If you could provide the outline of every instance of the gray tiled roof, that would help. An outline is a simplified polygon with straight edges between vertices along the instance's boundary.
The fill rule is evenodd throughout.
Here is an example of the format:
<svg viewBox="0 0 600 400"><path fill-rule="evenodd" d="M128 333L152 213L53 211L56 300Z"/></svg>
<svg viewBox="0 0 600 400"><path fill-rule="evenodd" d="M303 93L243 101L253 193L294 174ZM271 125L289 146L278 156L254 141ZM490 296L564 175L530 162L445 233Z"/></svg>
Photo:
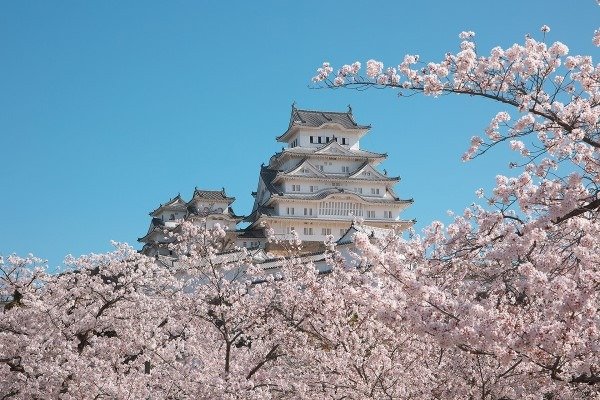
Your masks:
<svg viewBox="0 0 600 400"><path fill-rule="evenodd" d="M228 197L225 192L225 189L213 191L214 190L202 190L195 188L192 199L199 198L210 200L223 201L233 202L235 199L235 197Z"/></svg>
<svg viewBox="0 0 600 400"><path fill-rule="evenodd" d="M265 166L261 167L260 175L266 187L272 194L277 193L279 194L282 193L280 189L279 191L272 183L274 179L277 175L279 171L278 170L269 168Z"/></svg>
<svg viewBox="0 0 600 400"><path fill-rule="evenodd" d="M290 125L298 125L314 127L319 127L328 123L337 123L349 129L367 129L371 127L369 126L358 125L354 120L351 111L345 112L332 112L322 111L304 110L293 108L291 118Z"/></svg>
<svg viewBox="0 0 600 400"><path fill-rule="evenodd" d="M310 200L321 200L333 194L346 194L353 195L360 198L369 203L401 203L408 204L413 203L413 199L407 199L407 200L396 198L395 197L390 199L378 197L370 197L361 195L354 192L346 190L342 188L326 188L315 193L307 194L284 193L277 196L272 197L272 199L287 199Z"/></svg>
<svg viewBox="0 0 600 400"><path fill-rule="evenodd" d="M267 216L273 215L274 211L274 207L260 206L259 207L253 210L251 214L246 217L245 216L244 222L248 222L252 223L256 221L260 216L261 215L269 215Z"/></svg>
<svg viewBox="0 0 600 400"><path fill-rule="evenodd" d="M320 127L325 124L332 123L337 123L347 129L370 129L370 125L360 125L355 123L350 106L347 112L336 112L312 110L302 110L292 106L291 116L288 128L281 136L277 137L278 140L287 134L293 126L314 127Z"/></svg>
<svg viewBox="0 0 600 400"><path fill-rule="evenodd" d="M171 211L186 211L186 203L181 197L179 193L177 196L171 199L165 204L160 204L156 209L149 213L149 215L153 216L161 210L163 209Z"/></svg>
<svg viewBox="0 0 600 400"><path fill-rule="evenodd" d="M341 157L349 157L356 158L354 157L367 158L374 158L376 159L387 158L387 153L380 153L372 152L364 150L349 150L343 154L314 154L318 151L328 145L325 145L320 148L298 147L290 148L286 148L279 152L275 154L272 158L278 158L284 155L296 155L302 157L309 155L317 156L334 157L338 158Z"/></svg>

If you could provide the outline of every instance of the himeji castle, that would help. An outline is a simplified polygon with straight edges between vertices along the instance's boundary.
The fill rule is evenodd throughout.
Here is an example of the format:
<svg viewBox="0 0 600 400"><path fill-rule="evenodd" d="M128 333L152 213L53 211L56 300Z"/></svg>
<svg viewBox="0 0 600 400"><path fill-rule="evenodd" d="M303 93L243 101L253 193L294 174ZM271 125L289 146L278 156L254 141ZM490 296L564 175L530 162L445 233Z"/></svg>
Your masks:
<svg viewBox="0 0 600 400"><path fill-rule="evenodd" d="M170 240L164 229L176 229L179 220L190 219L201 221L209 227L219 223L231 232L228 237L232 245L249 248L259 248L276 252L278 247L267 240L267 228L279 239L289 239L296 235L302 240L308 252L321 250L326 239L347 243L349 235L359 223L379 233L404 230L412 225L415 221L401 219L401 213L413 202L398 197L393 188L401 178L378 171L377 167L388 155L360 149L360 139L369 132L371 126L356 123L350 107L344 112L336 112L298 109L293 104L288 128L275 139L285 144L282 150L271 157L267 165L261 165L252 211L244 218L236 215L230 207L235 198L227 197L224 191L195 190L191 200L187 202L177 196L150 213L153 218L147 234L138 240L144 243L143 252L149 255L169 255L166 244ZM244 229L235 229L241 221L248 224Z"/></svg>

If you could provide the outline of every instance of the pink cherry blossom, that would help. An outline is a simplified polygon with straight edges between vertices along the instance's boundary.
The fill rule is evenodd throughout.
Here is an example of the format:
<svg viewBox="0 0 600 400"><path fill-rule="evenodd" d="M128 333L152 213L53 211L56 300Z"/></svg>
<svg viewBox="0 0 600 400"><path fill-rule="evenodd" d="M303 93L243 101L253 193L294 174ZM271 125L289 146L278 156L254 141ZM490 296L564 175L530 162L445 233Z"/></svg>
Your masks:
<svg viewBox="0 0 600 400"><path fill-rule="evenodd" d="M505 49L496 46L486 55L479 55L469 32L462 32L459 51L445 55L441 61L428 63L425 69L412 69L413 57L407 55L397 69L403 84L387 86L402 93L432 95L455 94L495 101L505 109L496 115L485 130L485 139L475 135L462 159L468 160L483 155L505 140L516 153L517 160L511 161L515 177L498 175L490 196L479 190L476 194L488 202L487 208L473 204L446 227L435 221L425 232L424 236L405 243L398 238L387 242L379 252L365 239L356 242L381 280L388 278L397 303L402 304L404 321L419 333L431 338L453 358L451 375L443 379L443 389L430 392L433 398L537 398L541 397L586 399L598 397L600 381L600 316L597 305L600 300L600 218L600 139L598 135L600 128L600 66L593 63L591 56L569 55L569 48L559 41L549 45L530 37ZM361 81L361 90L371 83L381 85L377 77L367 77ZM594 45L600 46L598 29L593 38ZM444 375L436 370L436 380ZM543 35L551 30L542 26Z"/></svg>

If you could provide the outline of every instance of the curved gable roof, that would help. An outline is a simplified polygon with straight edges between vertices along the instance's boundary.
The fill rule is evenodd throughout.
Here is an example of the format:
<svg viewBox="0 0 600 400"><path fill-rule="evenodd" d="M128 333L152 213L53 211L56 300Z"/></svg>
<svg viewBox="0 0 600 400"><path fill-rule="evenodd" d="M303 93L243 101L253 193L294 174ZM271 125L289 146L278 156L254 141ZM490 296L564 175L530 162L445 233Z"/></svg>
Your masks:
<svg viewBox="0 0 600 400"><path fill-rule="evenodd" d="M398 177L389 177L376 170L369 162L365 162L354 172L349 175L349 178L363 179L372 180L381 180L398 181L401 179Z"/></svg>
<svg viewBox="0 0 600 400"><path fill-rule="evenodd" d="M336 124L346 129L367 130L371 128L370 125L360 125L355 122L350 106L347 112L337 112L327 111L307 110L297 109L293 104L288 129L284 133L276 138L278 141L282 141L296 126L305 127L312 127L317 128L327 124Z"/></svg>
<svg viewBox="0 0 600 400"><path fill-rule="evenodd" d="M201 190L196 187L192 196L192 198L188 204L189 204L199 199L211 201L224 201L230 204L235 201L235 197L228 197L225 192L225 189L219 190Z"/></svg>
<svg viewBox="0 0 600 400"><path fill-rule="evenodd" d="M165 204L160 204L156 209L148 214L155 217L160 211L165 210L182 211L186 212L186 203L181 197L179 193L177 196L171 199Z"/></svg>

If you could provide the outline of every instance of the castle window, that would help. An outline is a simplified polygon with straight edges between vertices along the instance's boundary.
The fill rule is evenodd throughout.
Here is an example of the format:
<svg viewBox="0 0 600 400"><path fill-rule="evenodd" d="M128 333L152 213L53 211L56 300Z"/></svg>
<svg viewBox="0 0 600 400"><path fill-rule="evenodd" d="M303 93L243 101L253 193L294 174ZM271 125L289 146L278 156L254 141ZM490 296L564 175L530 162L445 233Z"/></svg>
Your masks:
<svg viewBox="0 0 600 400"><path fill-rule="evenodd" d="M287 214L290 215L294 215L294 208L292 207L287 207Z"/></svg>
<svg viewBox="0 0 600 400"><path fill-rule="evenodd" d="M326 143L328 143L330 139L330 137L326 137Z"/></svg>
<svg viewBox="0 0 600 400"><path fill-rule="evenodd" d="M318 186L315 186L311 185L310 188L310 192L314 192L318 191Z"/></svg>
<svg viewBox="0 0 600 400"><path fill-rule="evenodd" d="M358 193L362 194L363 193L363 189L361 188L354 188L355 192Z"/></svg>
<svg viewBox="0 0 600 400"><path fill-rule="evenodd" d="M375 218L375 213L374 209L373 211L368 210L367 213L367 218Z"/></svg>
<svg viewBox="0 0 600 400"><path fill-rule="evenodd" d="M304 230L304 234L307 235L313 235L313 229L312 227L310 228L305 227Z"/></svg>
<svg viewBox="0 0 600 400"><path fill-rule="evenodd" d="M384 211L384 218L390 218L391 220L392 216L392 211Z"/></svg>
<svg viewBox="0 0 600 400"><path fill-rule="evenodd" d="M346 145L347 143L346 138L342 138L342 145Z"/></svg>
<svg viewBox="0 0 600 400"><path fill-rule="evenodd" d="M371 194L380 194L380 189L378 188L371 188Z"/></svg>
<svg viewBox="0 0 600 400"><path fill-rule="evenodd" d="M169 220L172 221L176 220L175 219L175 214L170 214Z"/></svg>
<svg viewBox="0 0 600 400"><path fill-rule="evenodd" d="M345 173L349 173L349 166L342 166L342 172Z"/></svg>
<svg viewBox="0 0 600 400"><path fill-rule="evenodd" d="M292 185L292 191L294 191L299 192L300 190L300 185Z"/></svg>
<svg viewBox="0 0 600 400"><path fill-rule="evenodd" d="M312 136L310 136L310 143L314 143L314 137Z"/></svg>
<svg viewBox="0 0 600 400"><path fill-rule="evenodd" d="M322 228L322 235L331 235L331 228Z"/></svg>
<svg viewBox="0 0 600 400"><path fill-rule="evenodd" d="M318 143L321 144L322 142L322 138L320 135L318 138Z"/></svg>

